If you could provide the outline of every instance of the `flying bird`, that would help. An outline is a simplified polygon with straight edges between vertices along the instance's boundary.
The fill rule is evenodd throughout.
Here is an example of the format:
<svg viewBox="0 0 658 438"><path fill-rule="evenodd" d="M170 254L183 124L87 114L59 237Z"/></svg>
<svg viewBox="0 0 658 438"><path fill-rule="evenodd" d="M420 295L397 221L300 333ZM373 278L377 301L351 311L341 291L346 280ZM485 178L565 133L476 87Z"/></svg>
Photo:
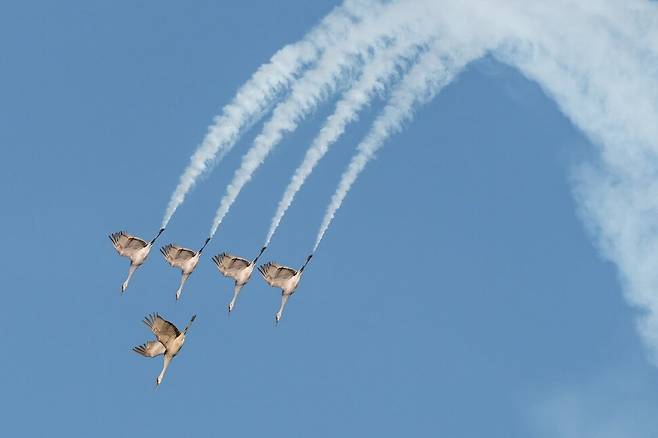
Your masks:
<svg viewBox="0 0 658 438"><path fill-rule="evenodd" d="M181 333L174 324L164 319L156 313L147 316L143 321L152 331L156 335L156 340L147 342L139 346L133 348L134 351L146 357L154 357L164 354L164 362L162 370L156 379L156 385L159 386L171 361L179 352L184 344L187 331L197 316L193 315L189 323Z"/></svg>
<svg viewBox="0 0 658 438"><path fill-rule="evenodd" d="M314 254L310 254L307 258L302 267L297 271L291 268L271 262L261 265L258 269L267 283L271 286L282 289L282 298L280 307L275 317L275 322L278 323L282 316L283 310L289 298L295 291L305 268Z"/></svg>
<svg viewBox="0 0 658 438"><path fill-rule="evenodd" d="M114 233L108 236L112 242L113 245L119 254L130 259L130 266L127 278L121 287L122 294L127 288L130 280L136 269L144 263L148 256L153 245L157 238L161 235L165 228L161 228L156 236L148 243L140 238L131 235L123 231Z"/></svg>
<svg viewBox="0 0 658 438"><path fill-rule="evenodd" d="M195 269L198 263L201 253L210 240L208 237L199 251L196 252L190 249L184 248L173 244L169 244L161 248L160 250L166 260L173 267L181 268L182 274L180 285L176 293L176 301L180 298L183 286L191 274Z"/></svg>
<svg viewBox="0 0 658 438"><path fill-rule="evenodd" d="M221 274L227 277L235 279L234 293L233 297L228 306L229 315L233 309L241 289L250 279L256 262L266 249L267 247L265 246L261 248L259 255L250 262L243 258L226 253L217 254L213 258L213 260Z"/></svg>

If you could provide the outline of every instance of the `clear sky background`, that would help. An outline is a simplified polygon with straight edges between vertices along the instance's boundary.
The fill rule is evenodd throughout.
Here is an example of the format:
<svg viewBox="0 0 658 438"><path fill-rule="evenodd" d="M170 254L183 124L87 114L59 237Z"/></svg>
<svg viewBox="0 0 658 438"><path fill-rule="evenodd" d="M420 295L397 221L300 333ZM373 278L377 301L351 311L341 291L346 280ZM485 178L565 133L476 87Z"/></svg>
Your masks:
<svg viewBox="0 0 658 438"><path fill-rule="evenodd" d="M258 252L283 189L332 105L325 105L279 145L234 205L177 303L173 298L180 276L154 249L148 262L136 273L125 296L119 294L129 263L117 255L106 235L122 229L149 239L157 232L169 196L208 124L244 81L280 47L299 38L338 2L244 0L237 2L19 2L4 5L0 14L0 174L3 298L0 315L4 343L0 363L1 431L5 436L43 436L65 431L71 436L126 436L144 432L160 436L269 436L620 437L655 437L658 429L658 371L650 365L634 328L635 311L624 302L614 265L602 259L579 218L569 181L574 168L591 156L594 148L533 82L489 58L476 62L386 145L349 194L277 328L272 323L281 295L256 275L245 288L230 319L225 312L233 284L218 274L209 256L226 250L250 258ZM307 255L335 184L382 102L376 102L333 148L298 196L264 257L297 267ZM241 156L260 129L258 124L194 191L175 216L157 246L172 241L195 249L203 243L222 194ZM130 349L153 337L141 319L155 310L180 327L195 313L199 316L158 391L154 383L163 359L144 359Z"/></svg>

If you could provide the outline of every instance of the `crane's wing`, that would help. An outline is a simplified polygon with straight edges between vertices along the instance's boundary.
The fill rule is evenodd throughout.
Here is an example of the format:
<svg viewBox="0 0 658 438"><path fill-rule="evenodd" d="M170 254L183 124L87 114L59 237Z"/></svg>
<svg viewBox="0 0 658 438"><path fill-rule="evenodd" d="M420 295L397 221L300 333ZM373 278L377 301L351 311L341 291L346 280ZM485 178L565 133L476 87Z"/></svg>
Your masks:
<svg viewBox="0 0 658 438"><path fill-rule="evenodd" d="M291 278L296 275L296 271L293 269L285 266L270 262L268 262L258 268L263 277L268 284L273 287L283 287L285 281Z"/></svg>
<svg viewBox="0 0 658 438"><path fill-rule="evenodd" d="M171 266L176 267L182 268L183 264L190 259L195 256L196 253L192 250L175 245L169 244L159 249L165 258Z"/></svg>
<svg viewBox="0 0 658 438"><path fill-rule="evenodd" d="M133 348L133 352L134 351L146 357L154 357L165 353L166 349L162 343L158 341L150 341L138 346Z"/></svg>
<svg viewBox="0 0 658 438"><path fill-rule="evenodd" d="M137 237L131 235L123 231L122 231L111 234L109 237L118 253L123 256L131 257L136 251L141 249L147 246L147 242Z"/></svg>
<svg viewBox="0 0 658 438"><path fill-rule="evenodd" d="M250 265L250 262L240 257L235 256L227 253L222 253L213 257L213 261L214 261L218 269L224 276L236 278L235 277L238 273Z"/></svg>
<svg viewBox="0 0 658 438"><path fill-rule="evenodd" d="M172 340L179 336L180 332L175 325L159 316L156 312L144 318L144 322L152 331L155 334L158 341L165 346Z"/></svg>

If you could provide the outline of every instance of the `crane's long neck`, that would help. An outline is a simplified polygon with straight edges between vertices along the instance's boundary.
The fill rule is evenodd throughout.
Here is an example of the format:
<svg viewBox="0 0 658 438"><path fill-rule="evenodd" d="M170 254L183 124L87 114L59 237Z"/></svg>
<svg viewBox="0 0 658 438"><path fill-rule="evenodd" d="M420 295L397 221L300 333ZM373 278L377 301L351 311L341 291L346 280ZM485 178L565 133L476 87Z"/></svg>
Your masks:
<svg viewBox="0 0 658 438"><path fill-rule="evenodd" d="M196 317L196 314L194 314L191 318L189 322L185 328L183 332L183 335L186 335L189 328L190 328Z"/></svg>
<svg viewBox="0 0 658 438"><path fill-rule="evenodd" d="M230 314L234 307L239 294L242 287L242 285L240 285L236 284L234 288L234 294L231 301L228 306L228 310Z"/></svg>
<svg viewBox="0 0 658 438"><path fill-rule="evenodd" d="M198 254L201 254L204 249L211 239L212 238L208 237L203 245L198 252Z"/></svg>
<svg viewBox="0 0 658 438"><path fill-rule="evenodd" d="M306 266L309 262L313 256L313 254L312 254L308 256L305 262L301 268L300 267L299 273L301 274L304 270Z"/></svg>
<svg viewBox="0 0 658 438"><path fill-rule="evenodd" d="M127 289L129 282L132 276L138 267L137 265L131 264L129 270L128 275L125 281L122 286L122 294Z"/></svg>
<svg viewBox="0 0 658 438"><path fill-rule="evenodd" d="M156 236L151 240L150 244L153 245L159 236L164 232L165 228L161 228Z"/></svg>
<svg viewBox="0 0 658 438"><path fill-rule="evenodd" d="M178 300L179 299L182 292L183 287L185 283L189 277L190 274L188 272L187 274L183 273L181 279L180 285L176 293L176 300Z"/></svg>
<svg viewBox="0 0 658 438"><path fill-rule="evenodd" d="M263 246L265 247L262 247L258 255L258 256L255 257L255 259L253 259L252 264L255 264L260 257L263 253L266 250L267 246Z"/></svg>
<svg viewBox="0 0 658 438"><path fill-rule="evenodd" d="M282 298L280 307L276 315L276 322L279 323L277 322L281 319L284 308L288 300L290 295L282 294Z"/></svg>
<svg viewBox="0 0 658 438"><path fill-rule="evenodd" d="M161 383L170 363L172 358L169 355L165 354L163 368L156 380L156 384L159 386Z"/></svg>

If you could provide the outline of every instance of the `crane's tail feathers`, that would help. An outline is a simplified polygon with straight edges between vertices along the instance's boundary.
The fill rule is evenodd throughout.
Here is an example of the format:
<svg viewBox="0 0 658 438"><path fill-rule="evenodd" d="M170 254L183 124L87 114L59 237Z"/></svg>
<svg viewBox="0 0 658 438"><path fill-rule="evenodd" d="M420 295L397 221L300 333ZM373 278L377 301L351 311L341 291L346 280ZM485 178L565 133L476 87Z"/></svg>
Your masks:
<svg viewBox="0 0 658 438"><path fill-rule="evenodd" d="M221 262L223 259L227 254L224 252L221 253L216 255L212 257L213 262L218 266L216 267L220 267Z"/></svg>
<svg viewBox="0 0 658 438"><path fill-rule="evenodd" d="M148 315L143 319L143 323L146 324L151 330L153 327L153 325L158 318L160 317L158 313L155 312Z"/></svg>
<svg viewBox="0 0 658 438"><path fill-rule="evenodd" d="M263 278L267 279L267 271L271 263L269 262L267 263L262 265L258 267L258 271L260 272L263 277Z"/></svg>
<svg viewBox="0 0 658 438"><path fill-rule="evenodd" d="M160 251L163 256L168 263L172 266L174 266L173 262L172 264L172 259L170 259L170 256L175 248L173 244L168 244L160 248Z"/></svg>
<svg viewBox="0 0 658 438"><path fill-rule="evenodd" d="M113 233L107 236L109 237L109 238L112 242L115 247L118 243L121 236L125 235L125 233L122 229L121 231Z"/></svg>

